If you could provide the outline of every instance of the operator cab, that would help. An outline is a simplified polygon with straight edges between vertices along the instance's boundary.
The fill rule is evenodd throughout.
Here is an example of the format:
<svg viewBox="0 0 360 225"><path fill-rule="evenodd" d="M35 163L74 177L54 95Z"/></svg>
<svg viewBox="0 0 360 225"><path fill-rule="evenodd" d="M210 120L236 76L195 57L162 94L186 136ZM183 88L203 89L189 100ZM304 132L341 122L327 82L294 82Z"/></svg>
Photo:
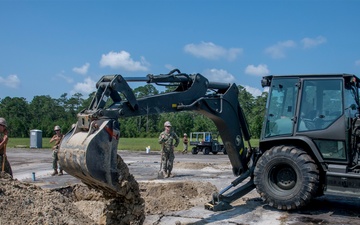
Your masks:
<svg viewBox="0 0 360 225"><path fill-rule="evenodd" d="M310 143L311 142L315 144L323 158L331 160L347 160L348 156L345 150L350 138L347 131L351 128L351 122L355 119L358 114L359 106L359 78L353 75L347 74L339 74L335 75L314 75L284 76L268 76L263 78L262 83L263 87L269 87L269 97L267 102L265 119L263 126L261 141L266 144L277 139L288 139L290 143L299 140Z"/></svg>

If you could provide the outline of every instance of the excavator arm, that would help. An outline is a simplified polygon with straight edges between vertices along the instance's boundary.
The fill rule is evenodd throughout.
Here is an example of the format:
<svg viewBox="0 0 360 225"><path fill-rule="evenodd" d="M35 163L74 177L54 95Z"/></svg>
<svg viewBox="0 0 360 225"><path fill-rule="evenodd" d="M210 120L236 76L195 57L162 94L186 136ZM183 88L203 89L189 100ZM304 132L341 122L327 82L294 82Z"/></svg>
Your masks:
<svg viewBox="0 0 360 225"><path fill-rule="evenodd" d="M246 120L238 100L238 87L234 84L210 82L200 74L185 74L176 69L167 74L154 75L150 74L145 77L127 78L120 75L112 75L104 76L96 83L97 91L89 107L78 114L78 120L74 127L64 137L59 150L59 159L61 167L68 173L82 180L85 184L116 195L121 189L118 182L121 177L122 173L117 152L118 141L120 136L120 125L117 119L122 118L171 112L190 111L195 111L211 119L217 127L225 147L232 166L233 174L238 178L229 186L234 187L243 180L252 175L252 169L248 167L252 152L244 146L244 140L249 142L250 136ZM130 87L128 82L143 82L176 87L172 92L137 98ZM213 200L206 208L216 210L215 205L223 199L228 204L239 197L232 197L234 193L227 197L222 192L213 196ZM249 187L254 188L253 182Z"/></svg>

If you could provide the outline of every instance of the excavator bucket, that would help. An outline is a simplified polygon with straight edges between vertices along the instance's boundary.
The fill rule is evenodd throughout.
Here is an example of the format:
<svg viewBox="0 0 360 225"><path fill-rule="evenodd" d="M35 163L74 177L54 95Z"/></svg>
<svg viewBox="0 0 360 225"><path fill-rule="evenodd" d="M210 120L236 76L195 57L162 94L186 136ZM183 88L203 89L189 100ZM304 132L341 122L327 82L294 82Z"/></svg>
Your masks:
<svg viewBox="0 0 360 225"><path fill-rule="evenodd" d="M86 130L80 121L65 135L61 143L58 153L60 167L69 174L80 179L84 183L91 187L102 190L108 193L115 193L119 191L119 176L122 172L118 170L117 159L117 151L119 132L119 125L117 120L109 119L104 119L100 120L95 120L91 122Z"/></svg>

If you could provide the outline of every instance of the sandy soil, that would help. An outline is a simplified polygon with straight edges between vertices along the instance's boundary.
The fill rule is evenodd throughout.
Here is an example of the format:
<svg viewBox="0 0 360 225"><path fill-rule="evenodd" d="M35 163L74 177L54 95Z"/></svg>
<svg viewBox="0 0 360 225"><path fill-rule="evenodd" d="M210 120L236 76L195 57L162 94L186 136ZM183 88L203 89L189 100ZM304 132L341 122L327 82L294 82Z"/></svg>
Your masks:
<svg viewBox="0 0 360 225"><path fill-rule="evenodd" d="M148 182L144 183L140 183L141 196L145 199L145 212L147 215L156 214L156 215L163 214L167 212L185 210L191 208L195 206L200 205L207 201L213 192L217 191L217 188L209 182L205 182L187 181L183 182L175 181L177 182L165 183L154 183Z"/></svg>
<svg viewBox="0 0 360 225"><path fill-rule="evenodd" d="M22 181L11 179L5 176L0 176L0 224L24 224L28 225L37 224L140 224L148 225L189 224L205 224L220 225L227 224L272 225L339 224L359 224L360 212L360 203L359 198L328 196L317 198L310 204L303 209L290 212L276 210L263 203L255 189L232 203L234 209L218 212L209 211L204 209L204 203L209 201L213 192L218 191L229 185L234 178L232 174L228 158L223 155L200 155L196 156L178 154L175 160L173 177L165 179L157 179L160 155L156 153L150 154L121 151L126 163L122 169L122 179L119 184L122 188L118 196L104 195L98 190L90 189L75 178L67 174L60 177L51 177L51 156L50 151L13 149L8 152L16 177ZM36 171L37 176L35 181L31 179L31 171Z"/></svg>
<svg viewBox="0 0 360 225"><path fill-rule="evenodd" d="M102 192L88 187L82 184L78 184L66 187L50 190L41 188L35 185L23 182L13 179L7 174L1 174L0 179L0 200L1 224L25 224L29 225L36 224L143 224L146 215L160 215L169 212L189 209L206 202L213 192L217 191L217 187L208 182L190 181L183 181L163 182L159 181L135 183L131 185L137 185L141 195L140 200L136 194L113 198L115 197L104 196ZM177 166L182 167L189 167L198 169L211 166L211 164L178 163Z"/></svg>

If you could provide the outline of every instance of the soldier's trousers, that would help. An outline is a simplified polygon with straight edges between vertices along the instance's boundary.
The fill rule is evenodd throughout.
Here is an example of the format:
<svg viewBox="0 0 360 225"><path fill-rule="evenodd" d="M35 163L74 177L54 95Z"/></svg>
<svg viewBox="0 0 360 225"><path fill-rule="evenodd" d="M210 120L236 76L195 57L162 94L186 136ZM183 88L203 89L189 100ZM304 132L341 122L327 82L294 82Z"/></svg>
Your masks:
<svg viewBox="0 0 360 225"><path fill-rule="evenodd" d="M52 154L53 160L53 169L56 170L58 169L58 160L59 162L58 153L58 149L54 149L53 152L53 156ZM60 166L59 164L59 169L61 170Z"/></svg>
<svg viewBox="0 0 360 225"><path fill-rule="evenodd" d="M188 149L188 144L183 144L183 153L187 153Z"/></svg>
<svg viewBox="0 0 360 225"><path fill-rule="evenodd" d="M11 166L8 160L7 161L7 157L5 157L5 160L4 171L12 176L13 176ZM2 167L3 159L4 158L2 153L0 156L0 171L2 171Z"/></svg>
<svg viewBox="0 0 360 225"><path fill-rule="evenodd" d="M162 165L163 169L166 173L171 172L173 168L173 164L175 156L173 151L168 152L164 151L162 155Z"/></svg>

